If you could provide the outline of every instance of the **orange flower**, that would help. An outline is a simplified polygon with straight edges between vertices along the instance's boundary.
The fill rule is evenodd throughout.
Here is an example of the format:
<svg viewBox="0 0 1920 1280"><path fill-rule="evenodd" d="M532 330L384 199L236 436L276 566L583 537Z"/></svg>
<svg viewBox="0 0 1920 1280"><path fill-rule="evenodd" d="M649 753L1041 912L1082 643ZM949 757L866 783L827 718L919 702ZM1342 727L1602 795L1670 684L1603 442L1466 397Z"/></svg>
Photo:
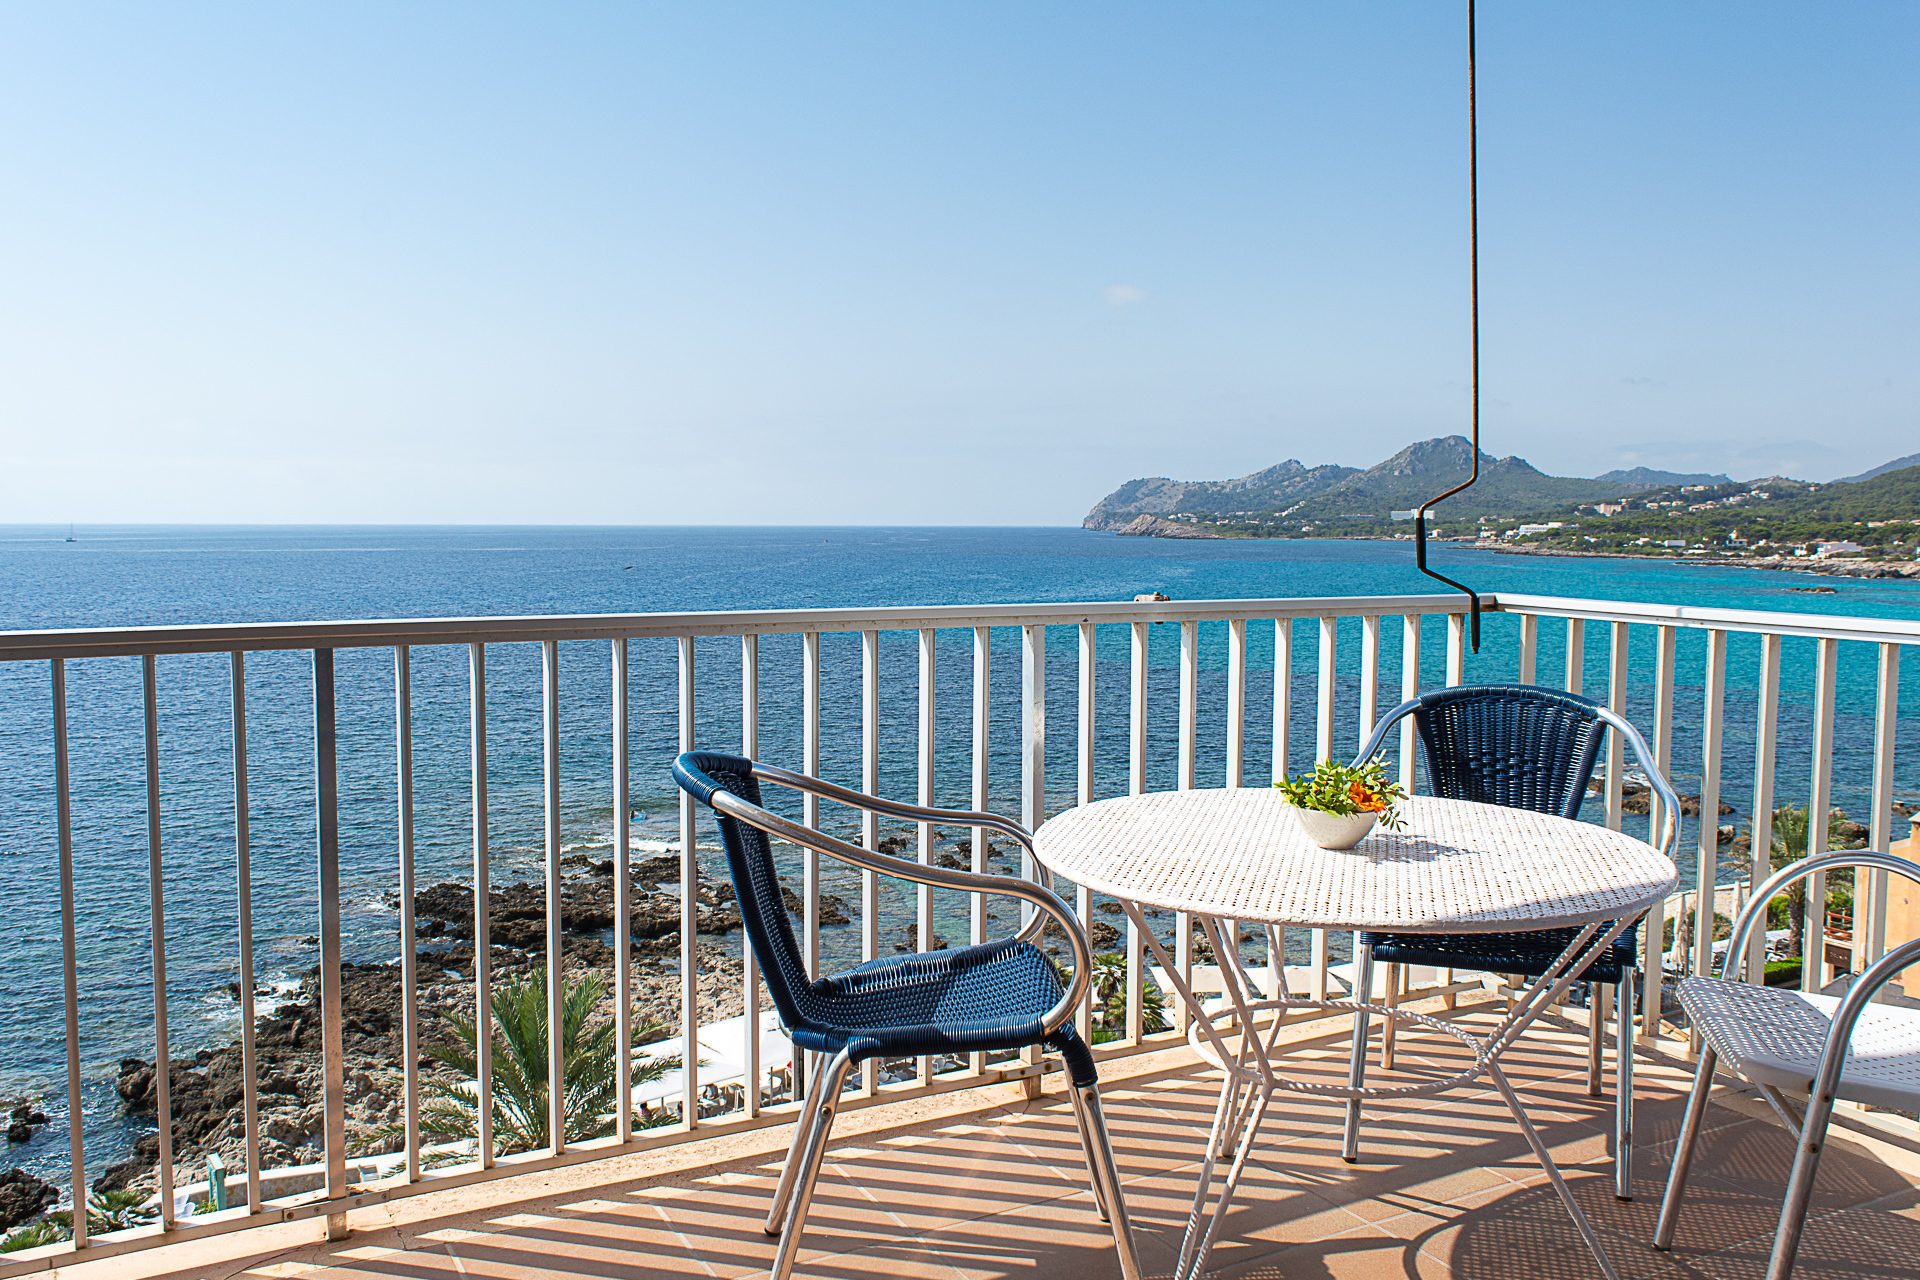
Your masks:
<svg viewBox="0 0 1920 1280"><path fill-rule="evenodd" d="M1349 797L1357 809L1364 812L1382 812L1386 807L1380 797L1366 788L1362 783L1355 781L1349 785Z"/></svg>

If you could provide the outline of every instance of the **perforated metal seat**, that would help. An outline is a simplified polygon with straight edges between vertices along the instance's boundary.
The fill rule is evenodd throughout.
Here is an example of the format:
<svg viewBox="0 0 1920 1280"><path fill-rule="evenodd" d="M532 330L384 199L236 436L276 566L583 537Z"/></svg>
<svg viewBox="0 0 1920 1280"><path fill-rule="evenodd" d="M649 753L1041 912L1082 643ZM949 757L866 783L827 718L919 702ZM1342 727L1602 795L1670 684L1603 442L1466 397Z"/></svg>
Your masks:
<svg viewBox="0 0 1920 1280"><path fill-rule="evenodd" d="M1920 1110L1920 1010L1868 1003L1892 978L1920 960L1920 940L1904 943L1876 961L1838 997L1750 985L1736 980L1755 957L1749 946L1774 897L1801 879L1841 869L1872 870L1920 881L1920 865L1882 852L1842 851L1789 865L1754 890L1727 940L1727 977L1694 976L1681 981L1677 993L1703 1043L1652 1245L1666 1251L1676 1232L1691 1164L1718 1068L1724 1067L1756 1085L1795 1138L1795 1152L1766 1275L1769 1280L1787 1280L1792 1271L1834 1102L1847 1100L1900 1111ZM1806 1100L1799 1115L1795 1094Z"/></svg>

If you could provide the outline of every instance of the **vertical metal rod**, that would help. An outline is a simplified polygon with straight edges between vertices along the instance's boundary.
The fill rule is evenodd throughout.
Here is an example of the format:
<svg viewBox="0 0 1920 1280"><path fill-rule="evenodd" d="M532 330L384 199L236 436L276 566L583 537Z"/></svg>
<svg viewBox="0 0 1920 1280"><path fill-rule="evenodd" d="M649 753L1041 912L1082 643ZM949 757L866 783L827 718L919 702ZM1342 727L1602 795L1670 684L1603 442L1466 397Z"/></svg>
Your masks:
<svg viewBox="0 0 1920 1280"><path fill-rule="evenodd" d="M1045 767L1046 761L1046 625L1027 625L1022 627L1022 819L1029 832L1037 832L1046 819ZM1021 876L1031 881L1038 873L1031 852L1022 845ZM1036 1099L1042 1092L1042 1077L1037 1074L1022 1079L1025 1096ZM1020 1051L1022 1062L1037 1067L1042 1060L1041 1046L1034 1045ZM1023 900L1019 917L1023 926L1030 920L1035 907Z"/></svg>
<svg viewBox="0 0 1920 1280"><path fill-rule="evenodd" d="M1614 714L1622 717L1626 715L1627 693L1630 657L1630 624L1623 622L1613 622L1610 631L1608 690L1608 707ZM1606 776L1604 800L1604 822L1609 829L1619 831L1623 824L1623 793L1624 743L1618 734L1608 732L1606 749Z"/></svg>
<svg viewBox="0 0 1920 1280"><path fill-rule="evenodd" d="M880 633L876 630L861 631L861 790L870 796L879 794L879 725ZM861 897L860 918L861 955L863 963L878 957L880 904L878 874L864 868L860 874ZM879 841L879 815L871 810L861 810L862 845L870 851L877 850ZM860 1065L861 1091L869 1096L878 1090L878 1058L868 1057ZM929 946L923 932L917 945L920 950Z"/></svg>
<svg viewBox="0 0 1920 1280"><path fill-rule="evenodd" d="M1319 621L1318 683L1317 690L1315 763L1333 758L1335 725L1338 617L1322 617Z"/></svg>
<svg viewBox="0 0 1920 1280"><path fill-rule="evenodd" d="M1197 782L1198 621L1189 619L1180 622L1180 649L1178 723L1178 790L1192 789Z"/></svg>
<svg viewBox="0 0 1920 1280"><path fill-rule="evenodd" d="M313 650L315 730L315 776L319 930L320 1009L323 1041L322 1054L326 1192L331 1201L348 1195L345 1128L342 961L334 654L330 649ZM344 1210L327 1214L327 1238L344 1239L347 1232L346 1214Z"/></svg>
<svg viewBox="0 0 1920 1280"><path fill-rule="evenodd" d="M631 841L628 640L624 637L611 641L611 699L614 902L614 961L616 1060L616 1139L623 1144L632 1140L632 1013L633 1009L630 846ZM748 1031L746 1038L749 1114L758 1114L757 1023L754 1004L757 987L752 974L751 944L745 944L746 955Z"/></svg>
<svg viewBox="0 0 1920 1280"><path fill-rule="evenodd" d="M250 819L244 653L235 650L230 656L230 672L235 810L239 983L238 1006L241 1013L241 1035L243 1090L243 1124L248 1153L246 1172L249 1216L260 1213L258 1080L253 1009L255 981L253 963L250 847Z"/></svg>
<svg viewBox="0 0 1920 1280"><path fill-rule="evenodd" d="M809 632L802 635L803 694L802 715L802 772L814 778L820 774L821 636L819 632ZM818 978L820 970L819 902L820 892L820 861L817 852L805 849L802 853L803 877L803 928L805 956L809 975ZM820 821L820 799L810 793L802 793L803 824L817 829ZM796 1098L804 1087L796 1082ZM818 1055L809 1055L810 1062Z"/></svg>
<svg viewBox="0 0 1920 1280"><path fill-rule="evenodd" d="M1419 695L1421 681L1421 647L1422 615L1404 615L1403 621L1401 700L1405 702ZM1399 752L1399 784L1409 794L1413 794L1416 778L1416 751L1417 729L1412 717L1408 716L1401 721Z"/></svg>
<svg viewBox="0 0 1920 1280"><path fill-rule="evenodd" d="M1525 685L1537 684L1536 678L1538 636L1538 615L1525 614L1520 617L1520 631L1517 674L1517 683Z"/></svg>
<svg viewBox="0 0 1920 1280"><path fill-rule="evenodd" d="M1895 643L1880 644L1874 743L1872 816L1869 825L1871 849L1879 853L1888 853L1891 841L1894 765L1900 670L1900 647ZM1854 942L1856 957L1855 972L1863 972L1885 953L1889 875L1882 870L1869 871L1864 914L1856 907Z"/></svg>
<svg viewBox="0 0 1920 1280"><path fill-rule="evenodd" d="M1576 694L1583 693L1585 645L1584 619L1569 619L1567 625L1567 644L1565 666L1565 687L1568 692Z"/></svg>
<svg viewBox="0 0 1920 1280"><path fill-rule="evenodd" d="M1702 976L1710 971L1713 953L1714 913L1718 867L1718 817L1721 787L1722 740L1724 733L1724 693L1729 635L1723 630L1708 630L1703 672L1702 768L1697 847L1696 880L1700 895L1695 917L1693 972Z"/></svg>
<svg viewBox="0 0 1920 1280"><path fill-rule="evenodd" d="M971 805L975 812L987 812L989 799L991 656L991 627L978 626L973 629L973 646L971 744ZM969 896L969 936L971 946L985 942L985 895L973 891ZM975 875L986 872L986 829L974 826L970 831L970 869ZM985 1053L976 1051L969 1055L970 1070L977 1075L985 1070Z"/></svg>
<svg viewBox="0 0 1920 1280"><path fill-rule="evenodd" d="M1362 661L1359 712L1359 742L1363 744L1371 733L1378 718L1381 630L1381 618L1375 614L1362 618Z"/></svg>
<svg viewBox="0 0 1920 1280"><path fill-rule="evenodd" d="M1179 790L1193 790L1197 781L1198 621L1189 619L1180 623L1179 695L1178 710L1178 771L1176 785ZM1182 980L1191 986L1193 970L1193 918L1188 912L1176 912L1174 957ZM1184 1034L1190 1025L1191 1015L1184 1002L1180 1002L1176 1014L1176 1029ZM1226 963L1225 958L1215 957L1218 963Z"/></svg>
<svg viewBox="0 0 1920 1280"><path fill-rule="evenodd" d="M475 643L469 645L470 704L470 747L473 837L475 1046L479 1160L483 1170L494 1165L491 978L490 953L490 834L488 808L487 730L485 644Z"/></svg>
<svg viewBox="0 0 1920 1280"><path fill-rule="evenodd" d="M1664 942L1665 906L1662 902L1651 907L1643 921L1644 941L1641 1035L1649 1041L1658 1038L1662 1017L1665 952ZM1655 767L1664 774L1671 774L1671 753L1676 627L1656 627L1655 707L1652 741ZM1656 840L1664 822L1663 807L1656 792L1649 795L1649 838ZM1626 669L1623 664L1620 677L1624 695Z"/></svg>
<svg viewBox="0 0 1920 1280"><path fill-rule="evenodd" d="M1807 825L1807 860L1818 858L1827 851L1837 674L1838 640L1822 636L1817 642L1814 719L1810 786ZM1802 945L1802 991L1817 992L1826 984L1825 941L1826 882L1824 873L1818 873L1805 880L1806 915Z"/></svg>
<svg viewBox="0 0 1920 1280"><path fill-rule="evenodd" d="M936 677L937 633L932 627L919 630L918 673L917 803L924 807L933 807L935 802L936 736ZM932 918L933 900L931 886L919 883L916 887L916 928L918 949L934 950ZM926 867L932 863L933 825L921 821L917 826L917 855L919 864ZM921 1086L931 1085L932 1077L932 1055L921 1055L915 1067Z"/></svg>
<svg viewBox="0 0 1920 1280"><path fill-rule="evenodd" d="M1278 784L1288 776L1290 768L1290 742L1292 699L1293 639L1293 618L1275 619L1273 732L1271 754L1271 781Z"/></svg>
<svg viewBox="0 0 1920 1280"><path fill-rule="evenodd" d="M1225 785L1230 788L1243 787L1246 716L1247 628L1246 619L1234 619L1228 623L1228 661L1226 770Z"/></svg>
<svg viewBox="0 0 1920 1280"><path fill-rule="evenodd" d="M698 858L696 842L697 807L693 796L682 788L679 793L680 806L681 964L682 1110L682 1125L689 1134L698 1129L700 1015L698 977ZM689 635L678 637L678 712L679 750L683 753L696 749L695 637Z"/></svg>
<svg viewBox="0 0 1920 1280"><path fill-rule="evenodd" d="M72 1239L75 1251L87 1248L86 1180L79 1010L77 990L77 939L65 675L64 659L55 658L50 664L57 832L62 921L62 945L71 1182L70 1203L74 1206ZM243 1044L250 1053L250 1036Z"/></svg>
<svg viewBox="0 0 1920 1280"><path fill-rule="evenodd" d="M1755 775L1748 890L1758 887L1772 874L1771 859L1775 759L1779 717L1779 684L1783 646L1781 634L1762 634L1758 684L1755 741ZM1754 930L1747 960L1747 981L1757 985L1764 984L1765 930Z"/></svg>
<svg viewBox="0 0 1920 1280"><path fill-rule="evenodd" d="M1150 641L1150 623L1134 622L1131 626L1129 724L1129 795L1139 795L1145 792L1148 687ZM1126 942L1127 969L1126 1034L1129 1042L1138 1044L1144 1036L1144 993L1145 973L1144 942L1140 928L1130 911Z"/></svg>
<svg viewBox="0 0 1920 1280"><path fill-rule="evenodd" d="M1092 803L1095 797L1095 724L1097 631L1095 623L1083 622L1078 627L1078 669L1077 778L1076 803L1082 806ZM1092 1036L1092 985L1076 1016L1076 1029L1090 1044ZM1089 927L1092 908L1089 890L1083 885L1077 885L1075 903L1077 915L1083 929Z"/></svg>
<svg viewBox="0 0 1920 1280"><path fill-rule="evenodd" d="M1465 675L1464 670L1467 639L1467 620L1465 615L1452 614L1448 616L1448 638L1446 687L1456 687L1464 683Z"/></svg>
<svg viewBox="0 0 1920 1280"><path fill-rule="evenodd" d="M416 948L413 763L411 725L410 646L398 645L394 648L396 753L397 849L399 887L402 995L403 1119L407 1180L413 1183L421 1178L418 1062L420 1055L417 997L418 967ZM250 1195L250 1203L257 1207L259 1197ZM247 1073L250 1084L254 1075L250 1066ZM243 1010L249 1007L243 992Z"/></svg>
<svg viewBox="0 0 1920 1280"><path fill-rule="evenodd" d="M542 641L542 746L545 850L544 866L546 915L545 946L548 1047L547 1057L549 1152L556 1157L565 1151L566 1091L564 1048L564 936L562 930L562 869L559 653L556 640Z"/></svg>
<svg viewBox="0 0 1920 1280"><path fill-rule="evenodd" d="M1318 676L1315 763L1333 759L1335 726L1338 617L1321 617L1319 631ZM1313 929L1310 934L1313 994L1315 999L1325 999L1328 988L1328 969L1330 961L1329 936L1325 929Z"/></svg>
<svg viewBox="0 0 1920 1280"><path fill-rule="evenodd" d="M162 857L156 665L154 654L143 655L143 677L151 935L155 1014L156 1122L159 1147L157 1172L162 1231L173 1229L174 1208L170 1054L165 961L164 889Z"/></svg>

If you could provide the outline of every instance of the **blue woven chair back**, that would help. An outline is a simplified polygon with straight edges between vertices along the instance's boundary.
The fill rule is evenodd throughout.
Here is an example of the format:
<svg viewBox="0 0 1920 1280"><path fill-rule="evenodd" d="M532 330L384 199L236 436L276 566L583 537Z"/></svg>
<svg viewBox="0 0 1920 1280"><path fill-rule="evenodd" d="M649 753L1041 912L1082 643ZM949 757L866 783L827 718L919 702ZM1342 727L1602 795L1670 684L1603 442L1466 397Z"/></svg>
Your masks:
<svg viewBox="0 0 1920 1280"><path fill-rule="evenodd" d="M726 851L743 924L770 995L785 1025L795 1028L810 1021L805 1014L811 984L785 903L767 832L738 821L715 809L714 814ZM683 754L672 769L677 782L697 798L710 805L713 792L722 788L758 807L762 804L760 788L748 759L709 751Z"/></svg>
<svg viewBox="0 0 1920 1280"><path fill-rule="evenodd" d="M1481 802L1574 818L1579 814L1607 725L1597 714L1598 704L1581 696L1522 685L1457 687L1426 694L1413 714L1423 746L1432 793L1440 797Z"/></svg>

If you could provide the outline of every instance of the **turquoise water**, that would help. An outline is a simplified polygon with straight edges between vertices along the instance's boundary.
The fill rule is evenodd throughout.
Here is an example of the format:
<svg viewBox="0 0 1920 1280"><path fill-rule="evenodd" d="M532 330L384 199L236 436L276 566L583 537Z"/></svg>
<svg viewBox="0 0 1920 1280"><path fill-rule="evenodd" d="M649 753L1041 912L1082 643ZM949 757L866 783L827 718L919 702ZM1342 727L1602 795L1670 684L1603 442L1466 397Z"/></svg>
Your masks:
<svg viewBox="0 0 1920 1280"><path fill-rule="evenodd" d="M1425 592L1405 543L1159 541L1059 529L87 528L66 544L64 529L0 528L0 629L353 618L1127 599L1156 588L1176 600ZM140 663L116 658L68 665L85 1022L83 1060L101 1153L125 1143L105 1084L123 1053L153 1054ZM170 1025L176 1053L231 1037L237 1019L223 986L236 976L229 713L224 656L159 660ZM64 1081L47 665L0 666L0 927L11 940L0 973L14 997L0 1011L0 1094L48 1092L56 1110ZM311 674L306 654L271 653L248 658L257 964L263 979L292 979L313 962ZM1525 558L1440 546L1436 567L1483 590L1801 612L1920 618L1920 585L1627 561ZM350 958L389 959L397 952L397 917L381 896L395 885L391 651L339 653L344 921ZM423 885L469 868L465 653L456 647L414 651L417 856ZM489 652L490 797L496 883L526 877L538 864L541 828L538 649L498 645ZM563 645L564 841L602 857L609 841L609 662L604 644ZM674 646L634 642L632 799L642 840L677 836L674 790L664 771L676 748ZM1842 646L1834 802L1865 814L1877 656L1870 645ZM883 638L882 791L913 796L918 641L907 632ZM962 805L968 796L971 633L940 633L938 801ZM823 759L827 776L858 785L859 639L823 639ZM1049 637L1048 801L1053 811L1074 802L1077 636L1063 626ZM1127 629L1104 629L1097 663L1099 794L1126 789ZM994 635L993 808L1018 814L1019 633ZM1807 791L1813 642L1786 642L1778 801L1802 801ZM1735 636L1730 645L1724 794L1748 819L1757 639ZM762 756L798 765L798 639L762 640ZM1172 786L1176 764L1177 627L1153 628L1148 785ZM701 743L738 746L738 641L699 644ZM1201 785L1224 780L1226 627L1202 627ZM1698 790L1701 633L1680 634L1674 775L1682 791ZM1270 771L1273 629L1250 626L1248 779ZM1517 619L1491 615L1468 680L1511 680L1516 672ZM1354 749L1360 623L1341 624L1338 751ZM1636 631L1627 705L1636 722L1651 722L1653 633ZM1312 707L1318 628L1303 622L1295 634L1295 706ZM1920 794L1920 743L1910 715L1900 727L1896 792ZM1564 668L1565 626L1542 622L1538 674L1555 684ZM58 1117L15 1162L51 1170L65 1141ZM1444 680L1444 622L1430 618L1423 640L1423 685ZM1383 627L1383 705L1400 689L1399 624ZM1605 695L1605 628L1589 627L1586 692ZM1311 712L1295 716L1290 760L1311 763ZM1902 707L1920 707L1920 658L1902 670ZM883 948L911 909L904 896L889 901ZM826 939L830 955L852 955L850 930ZM1691 831L1681 855L1683 884L1693 880ZM1812 581L1837 588L1833 596L1789 592Z"/></svg>

